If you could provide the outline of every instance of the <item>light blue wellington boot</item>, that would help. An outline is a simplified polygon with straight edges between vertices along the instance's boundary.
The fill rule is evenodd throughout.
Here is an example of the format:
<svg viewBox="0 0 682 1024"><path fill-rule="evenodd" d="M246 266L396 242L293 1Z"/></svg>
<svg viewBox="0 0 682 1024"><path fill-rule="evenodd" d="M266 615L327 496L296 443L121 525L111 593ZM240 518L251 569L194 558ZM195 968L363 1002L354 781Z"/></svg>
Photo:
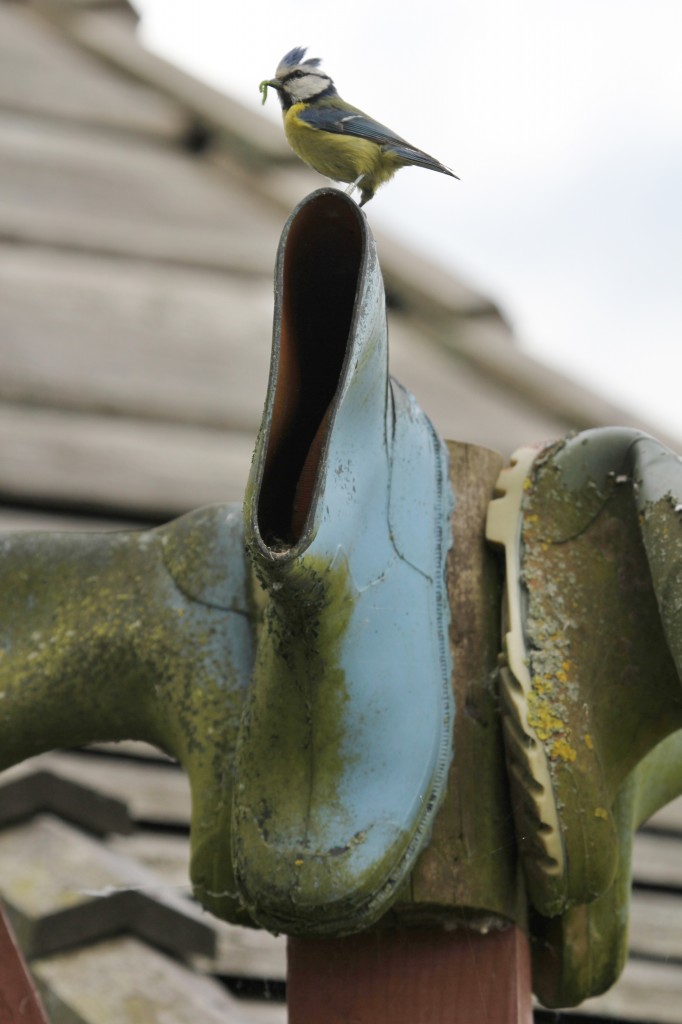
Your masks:
<svg viewBox="0 0 682 1024"><path fill-rule="evenodd" d="M240 896L252 917L267 929L292 933L350 933L372 924L389 906L428 838L451 762L452 705L448 635L449 614L445 574L453 506L445 446L411 395L388 377L384 290L373 241L365 217L352 200L333 188L313 192L294 211L284 229L277 260L275 320L270 382L245 503L245 530L248 553L262 592L256 666L238 743L233 822L233 854Z"/></svg>

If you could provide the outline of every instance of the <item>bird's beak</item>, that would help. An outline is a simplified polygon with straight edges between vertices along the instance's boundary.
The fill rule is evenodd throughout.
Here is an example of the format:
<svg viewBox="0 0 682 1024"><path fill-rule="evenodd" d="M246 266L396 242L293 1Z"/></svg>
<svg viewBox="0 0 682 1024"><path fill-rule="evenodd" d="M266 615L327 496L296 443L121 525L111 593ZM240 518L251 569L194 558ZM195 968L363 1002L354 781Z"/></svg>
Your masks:
<svg viewBox="0 0 682 1024"><path fill-rule="evenodd" d="M277 79L273 79L271 80L263 80L259 86L259 91L262 95L262 105L266 103L268 86L278 91L282 88L282 83Z"/></svg>

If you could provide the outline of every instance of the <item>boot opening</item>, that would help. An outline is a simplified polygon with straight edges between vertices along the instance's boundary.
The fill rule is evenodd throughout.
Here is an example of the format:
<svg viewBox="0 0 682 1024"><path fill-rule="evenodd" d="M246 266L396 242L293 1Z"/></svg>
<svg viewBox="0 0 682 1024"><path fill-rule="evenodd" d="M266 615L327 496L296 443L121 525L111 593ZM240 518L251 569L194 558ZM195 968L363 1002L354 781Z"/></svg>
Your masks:
<svg viewBox="0 0 682 1024"><path fill-rule="evenodd" d="M283 271L282 316L278 373L258 507L258 525L261 538L269 547L282 550L294 545L302 536L311 507L320 461L344 362L351 326L363 251L361 216L339 193L322 193L304 206L291 225L286 242Z"/></svg>

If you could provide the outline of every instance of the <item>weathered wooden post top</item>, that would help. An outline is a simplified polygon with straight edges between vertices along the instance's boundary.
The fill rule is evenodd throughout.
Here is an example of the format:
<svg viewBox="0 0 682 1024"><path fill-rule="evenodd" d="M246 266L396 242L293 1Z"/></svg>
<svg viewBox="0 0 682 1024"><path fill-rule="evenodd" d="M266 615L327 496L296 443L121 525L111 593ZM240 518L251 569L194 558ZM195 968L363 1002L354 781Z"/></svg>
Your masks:
<svg viewBox="0 0 682 1024"><path fill-rule="evenodd" d="M530 1021L530 985L546 1006L573 1005L613 984L626 956L631 834L643 819L682 791L682 490L681 459L651 438L630 430L596 430L516 455L510 469L490 450L443 441L414 398L390 377L383 282L367 218L345 194L325 187L307 196L287 220L277 256L272 361L266 401L244 505L202 508L158 529L99 535L9 534L1 539L0 759L3 768L48 749L100 740L141 739L158 745L184 764L192 788L192 885L200 903L222 919L286 933L290 940L289 1009L291 1024L408 1022Z"/></svg>

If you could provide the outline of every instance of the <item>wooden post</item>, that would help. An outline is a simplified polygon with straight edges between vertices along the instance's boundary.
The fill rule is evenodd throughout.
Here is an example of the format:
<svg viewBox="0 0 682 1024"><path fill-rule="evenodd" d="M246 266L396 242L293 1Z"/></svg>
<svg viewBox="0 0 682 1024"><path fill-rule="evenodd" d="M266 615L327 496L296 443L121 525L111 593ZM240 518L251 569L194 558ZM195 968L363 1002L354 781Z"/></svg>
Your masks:
<svg viewBox="0 0 682 1024"><path fill-rule="evenodd" d="M0 904L0 1022L15 1022L23 1024L50 1024L43 1008L10 926Z"/></svg>
<svg viewBox="0 0 682 1024"><path fill-rule="evenodd" d="M435 822L432 839L413 871L409 900L399 903L390 917L396 926L344 938L290 938L288 948L288 990L289 1024L467 1024L530 1024L532 1019L529 940L518 925L524 923L525 899L519 873L508 797L501 732L493 680L499 648L500 592L498 570L484 538L486 512L503 459L496 453L473 445L449 443L452 485L458 502L453 519L454 543L448 566L448 588L452 619L450 638L454 663L453 686L457 711L454 738L455 753L446 798ZM477 921L479 928L465 926Z"/></svg>
<svg viewBox="0 0 682 1024"><path fill-rule="evenodd" d="M504 930L482 934L464 928L451 931L418 928L390 929L337 939L290 938L288 945L288 977L287 998L290 1024L419 1024L532 1024L530 955L528 940L522 931L513 925Z"/></svg>

